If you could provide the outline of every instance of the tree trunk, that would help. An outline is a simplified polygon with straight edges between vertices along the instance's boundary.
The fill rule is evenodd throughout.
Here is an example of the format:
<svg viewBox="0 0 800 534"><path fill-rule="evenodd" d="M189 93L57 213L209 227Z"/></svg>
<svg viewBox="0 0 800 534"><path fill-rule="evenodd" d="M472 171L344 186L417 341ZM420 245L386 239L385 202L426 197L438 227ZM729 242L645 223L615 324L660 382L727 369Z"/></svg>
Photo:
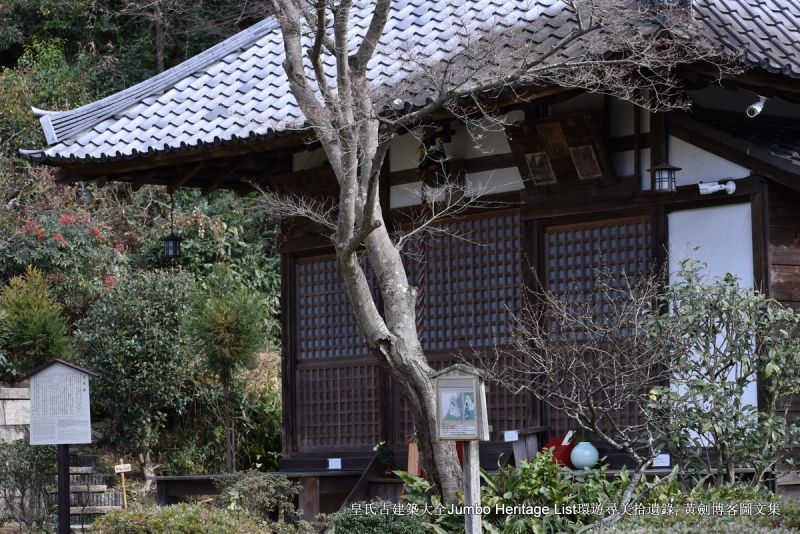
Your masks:
<svg viewBox="0 0 800 534"><path fill-rule="evenodd" d="M409 285L399 251L394 246L384 224L372 232L365 241L372 267L377 278L384 305L384 321L375 322L374 317L361 317L370 311L364 299L372 299L362 270L355 254L339 261L346 288L359 325L369 346L408 404L413 416L419 440L420 459L428 479L448 503L456 503L456 492L462 490L463 475L458 460L454 442L436 440L436 415L437 411L434 382L430 376L433 370L428 364L416 332L416 288Z"/></svg>
<svg viewBox="0 0 800 534"><path fill-rule="evenodd" d="M145 454L139 453L139 461L141 470L145 479L145 484L142 492L143 496L146 496L152 487L152 480L149 478L155 476L154 467L152 463L150 452L148 450Z"/></svg>
<svg viewBox="0 0 800 534"><path fill-rule="evenodd" d="M232 416L227 387L223 385L223 402L222 406L223 414L223 423L225 435L225 458L226 472L230 474L235 472L234 457L233 434L234 430L233 425L233 416Z"/></svg>
<svg viewBox="0 0 800 534"><path fill-rule="evenodd" d="M165 34L165 30L162 12L157 11L155 15L155 20L154 24L155 28L155 42L156 64L158 73L164 72L165 68L164 62Z"/></svg>

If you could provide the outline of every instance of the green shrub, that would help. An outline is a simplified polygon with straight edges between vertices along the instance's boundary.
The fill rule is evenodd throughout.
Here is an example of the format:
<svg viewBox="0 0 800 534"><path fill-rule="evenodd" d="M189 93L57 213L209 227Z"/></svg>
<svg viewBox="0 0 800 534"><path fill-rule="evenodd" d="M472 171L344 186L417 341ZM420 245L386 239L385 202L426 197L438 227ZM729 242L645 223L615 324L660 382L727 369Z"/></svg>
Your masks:
<svg viewBox="0 0 800 534"><path fill-rule="evenodd" d="M21 223L7 244L0 243L0 278L7 279L24 273L27 266L31 265L41 271L49 283L51 293L56 302L62 305L67 316L73 320L84 317L90 305L114 287L126 265L126 259L121 246L113 240L107 228L100 226L88 215L74 211L58 215L43 215Z"/></svg>
<svg viewBox="0 0 800 534"><path fill-rule="evenodd" d="M0 507L29 533L41 529L46 530L53 525L53 503L48 499L52 481L52 475L56 470L56 449L52 446L30 446L26 438L10 442L0 442Z"/></svg>
<svg viewBox="0 0 800 534"><path fill-rule="evenodd" d="M164 428L168 415L182 413L189 401L193 359L185 331L181 328L193 287L192 279L181 273L157 272L153 273L134 273L118 282L116 286L92 306L87 317L76 324L75 337L78 343L83 365L100 375L93 382L92 401L94 409L113 418L115 424L112 439L135 452L149 451L158 443L160 431Z"/></svg>
<svg viewBox="0 0 800 534"><path fill-rule="evenodd" d="M263 532L259 525L250 520L236 517L222 510L199 504L179 504L174 506L150 508L139 508L113 511L92 524L92 532L98 534L258 534Z"/></svg>
<svg viewBox="0 0 800 534"><path fill-rule="evenodd" d="M265 521L269 520L271 515L295 521L300 517L293 503L294 497L299 493L300 485L282 476L270 475L254 470L248 470L225 475L214 480L214 484L220 492L216 500L217 506L231 510L242 510L250 516Z"/></svg>
<svg viewBox="0 0 800 534"><path fill-rule="evenodd" d="M31 370L55 358L67 359L69 352L69 342L66 336L66 320L61 313L61 307L50 297L48 283L40 271L29 266L24 275L13 277L0 294L0 309L2 309L2 322L0 326L7 340L6 345L19 365L21 372Z"/></svg>
<svg viewBox="0 0 800 534"><path fill-rule="evenodd" d="M331 519L335 534L424 534L426 531L420 518L412 514L399 515L390 513L386 514L356 514L353 510L348 508L334 515Z"/></svg>
<svg viewBox="0 0 800 534"><path fill-rule="evenodd" d="M620 522L612 527L599 531L608 534L788 534L796 531L781 527L776 527L755 522L753 518L741 516L700 516L680 515L675 517L661 518L657 524L646 523L638 518L634 518Z"/></svg>

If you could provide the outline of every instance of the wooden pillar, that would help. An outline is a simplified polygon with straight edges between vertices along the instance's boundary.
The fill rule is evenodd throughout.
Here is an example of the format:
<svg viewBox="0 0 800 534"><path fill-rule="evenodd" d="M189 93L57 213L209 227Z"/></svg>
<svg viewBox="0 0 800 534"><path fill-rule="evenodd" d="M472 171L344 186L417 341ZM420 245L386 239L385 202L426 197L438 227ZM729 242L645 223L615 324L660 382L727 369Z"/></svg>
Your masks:
<svg viewBox="0 0 800 534"><path fill-rule="evenodd" d="M481 506L480 477L479 442L478 440L464 442L464 496L465 506L469 507L476 506ZM480 534L482 531L481 518L481 513L467 513L465 519L465 534Z"/></svg>
<svg viewBox="0 0 800 534"><path fill-rule="evenodd" d="M57 497L58 507L58 534L70 534L70 485L69 462L69 444L58 444L57 449L58 493Z"/></svg>
<svg viewBox="0 0 800 534"><path fill-rule="evenodd" d="M666 156L664 152L665 137L664 130L664 121L662 113L650 113L650 130L649 134L650 142L650 164L651 168L660 164ZM651 191L655 190L655 174L651 170L650 175L650 187Z"/></svg>
<svg viewBox="0 0 800 534"><path fill-rule="evenodd" d="M308 521L315 521L316 517L320 512L320 491L319 477L300 477L299 480L301 487L299 494L299 505L302 510L302 519Z"/></svg>

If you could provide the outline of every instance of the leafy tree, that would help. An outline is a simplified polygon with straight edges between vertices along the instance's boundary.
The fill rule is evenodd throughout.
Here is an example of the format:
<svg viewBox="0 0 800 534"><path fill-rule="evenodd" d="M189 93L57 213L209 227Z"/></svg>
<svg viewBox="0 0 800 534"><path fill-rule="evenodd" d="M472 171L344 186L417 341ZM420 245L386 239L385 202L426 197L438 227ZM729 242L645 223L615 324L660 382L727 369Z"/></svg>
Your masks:
<svg viewBox="0 0 800 534"><path fill-rule="evenodd" d="M220 413L225 429L226 470L230 473L234 471L234 417L230 395L236 373L241 370L254 368L258 362L256 355L264 345L265 338L262 330L261 303L257 295L242 287L237 287L228 270L220 265L208 281L208 290L196 293L192 313L188 317L187 326L197 351L202 355L204 367L218 378L222 391Z"/></svg>
<svg viewBox="0 0 800 534"><path fill-rule="evenodd" d="M158 443L160 433L165 426L168 414L183 412L188 399L188 385L193 366L193 357L189 349L189 339L183 325L194 286L187 274L170 272L135 272L119 281L117 285L92 306L87 317L76 324L75 336L84 365L101 375L93 383L93 407L112 418L115 432L114 439L121 445L138 454L145 476L154 475L151 453Z"/></svg>
<svg viewBox="0 0 800 534"><path fill-rule="evenodd" d="M0 307L2 311L0 327L4 332L7 339L6 345L23 372L33 369L54 358L67 359L70 352L69 341L66 335L67 325L66 318L61 314L62 308L50 296L47 280L38 269L29 266L23 275L13 277L0 294Z"/></svg>
<svg viewBox="0 0 800 534"><path fill-rule="evenodd" d="M718 487L736 482L736 469L743 467L753 469L752 485L772 480L780 462L800 438L800 419L790 420L789 415L794 397L800 393L800 316L785 305L757 291L740 286L740 279L730 274L710 281L705 273L705 264L688 259L682 261L674 282L667 287L661 303L671 311L667 314L653 314L639 328L640 333L649 338L664 337L663 333L670 331L668 347L672 361L670 386L654 388L650 393L654 406L669 416L664 421L661 446L673 455L683 476L702 471L708 474ZM762 407L745 401L745 389L754 388L757 380L760 387Z"/></svg>

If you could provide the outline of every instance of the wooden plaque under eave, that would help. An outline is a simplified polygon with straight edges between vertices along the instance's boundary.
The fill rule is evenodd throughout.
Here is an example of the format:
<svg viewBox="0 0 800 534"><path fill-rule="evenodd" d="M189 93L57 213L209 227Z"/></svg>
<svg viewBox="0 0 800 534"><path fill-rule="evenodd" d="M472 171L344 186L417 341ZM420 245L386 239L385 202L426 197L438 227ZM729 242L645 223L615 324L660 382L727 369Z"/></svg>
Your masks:
<svg viewBox="0 0 800 534"><path fill-rule="evenodd" d="M605 149L591 111L581 112L525 121L506 127L506 133L526 189L531 190L546 190L552 191L615 184L618 180L609 157Z"/></svg>

